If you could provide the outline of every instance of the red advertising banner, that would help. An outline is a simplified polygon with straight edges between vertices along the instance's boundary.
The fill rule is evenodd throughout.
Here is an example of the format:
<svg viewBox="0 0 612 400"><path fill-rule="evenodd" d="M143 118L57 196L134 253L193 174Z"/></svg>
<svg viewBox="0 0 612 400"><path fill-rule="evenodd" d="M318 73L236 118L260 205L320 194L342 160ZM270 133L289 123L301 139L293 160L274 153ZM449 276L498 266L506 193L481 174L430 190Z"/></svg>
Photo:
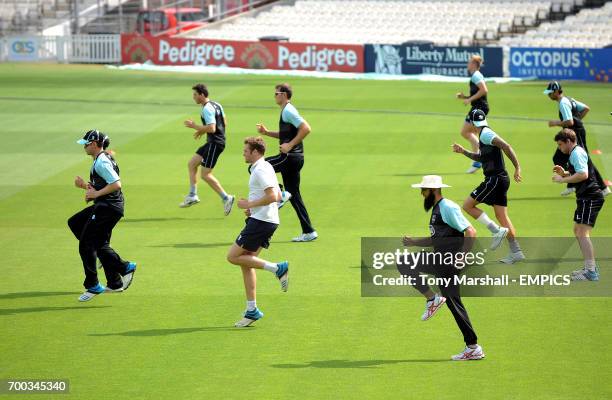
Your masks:
<svg viewBox="0 0 612 400"><path fill-rule="evenodd" d="M364 47L360 45L347 45L271 42L251 42L143 36L138 34L122 34L121 39L122 64L137 63L148 61L158 65L199 65L262 69L330 71L345 72L364 72Z"/></svg>

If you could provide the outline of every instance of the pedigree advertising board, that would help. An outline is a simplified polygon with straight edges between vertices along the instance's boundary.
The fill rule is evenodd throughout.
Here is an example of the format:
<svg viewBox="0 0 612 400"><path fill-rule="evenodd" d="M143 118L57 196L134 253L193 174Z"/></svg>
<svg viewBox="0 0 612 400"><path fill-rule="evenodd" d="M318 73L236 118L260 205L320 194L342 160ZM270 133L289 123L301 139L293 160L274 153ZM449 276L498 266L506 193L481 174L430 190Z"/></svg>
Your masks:
<svg viewBox="0 0 612 400"><path fill-rule="evenodd" d="M122 64L150 62L159 65L189 65L220 66L261 69L329 71L342 72L364 72L363 52L363 45L344 45L274 42L256 42L215 40L144 36L137 34L125 34L121 36Z"/></svg>

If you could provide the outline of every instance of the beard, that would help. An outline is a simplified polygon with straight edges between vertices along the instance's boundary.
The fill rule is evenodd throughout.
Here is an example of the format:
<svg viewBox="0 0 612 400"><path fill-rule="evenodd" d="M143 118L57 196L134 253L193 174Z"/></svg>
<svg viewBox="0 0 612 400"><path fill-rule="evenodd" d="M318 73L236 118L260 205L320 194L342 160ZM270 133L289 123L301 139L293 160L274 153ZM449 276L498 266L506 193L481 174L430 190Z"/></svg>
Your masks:
<svg viewBox="0 0 612 400"><path fill-rule="evenodd" d="M434 205L435 203L435 193L432 191L431 190L427 197L425 197L424 202L424 208L427 213Z"/></svg>

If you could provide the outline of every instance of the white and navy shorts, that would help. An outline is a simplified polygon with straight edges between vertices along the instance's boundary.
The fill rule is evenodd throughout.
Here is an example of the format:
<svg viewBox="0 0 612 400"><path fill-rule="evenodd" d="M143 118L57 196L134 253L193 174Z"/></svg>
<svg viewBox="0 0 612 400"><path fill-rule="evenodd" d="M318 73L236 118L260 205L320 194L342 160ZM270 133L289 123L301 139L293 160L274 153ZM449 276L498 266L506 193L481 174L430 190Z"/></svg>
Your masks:
<svg viewBox="0 0 612 400"><path fill-rule="evenodd" d="M196 150L196 154L201 155L202 159L201 165L206 168L214 168L220 155L224 151L224 146L213 142L209 142L204 145Z"/></svg>
<svg viewBox="0 0 612 400"><path fill-rule="evenodd" d="M254 252L260 248L268 248L270 244L270 240L278 226L279 225L249 217L246 220L246 225L237 238L235 243L241 247L249 251Z"/></svg>
<svg viewBox="0 0 612 400"><path fill-rule="evenodd" d="M602 207L604 203L604 199L603 198L587 199L576 199L577 207L574 216L574 222L587 225L594 227L598 214Z"/></svg>
<svg viewBox="0 0 612 400"><path fill-rule="evenodd" d="M488 176L471 194L472 198L480 203L484 203L491 206L496 205L507 207L507 193L510 185L510 181L507 175Z"/></svg>

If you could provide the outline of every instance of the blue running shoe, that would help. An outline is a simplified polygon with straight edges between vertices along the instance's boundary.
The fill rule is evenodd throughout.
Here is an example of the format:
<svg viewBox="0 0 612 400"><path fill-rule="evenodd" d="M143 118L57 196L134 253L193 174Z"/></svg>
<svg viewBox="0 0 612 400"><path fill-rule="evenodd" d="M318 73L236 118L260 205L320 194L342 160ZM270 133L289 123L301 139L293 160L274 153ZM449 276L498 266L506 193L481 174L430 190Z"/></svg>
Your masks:
<svg viewBox="0 0 612 400"><path fill-rule="evenodd" d="M595 270L590 270L585 267L581 269L571 272L571 280L576 281L599 281L599 267L596 266Z"/></svg>
<svg viewBox="0 0 612 400"><path fill-rule="evenodd" d="M286 191L283 190L281 193L281 199L278 204L278 209L280 209L290 200L292 196L290 192Z"/></svg>
<svg viewBox="0 0 612 400"><path fill-rule="evenodd" d="M257 308L254 308L256 309L250 311L246 311L243 318L239 321L235 323L235 327L247 327L254 323L256 321L260 319L264 316L264 313L262 312Z"/></svg>
<svg viewBox="0 0 612 400"><path fill-rule="evenodd" d="M288 288L288 275L289 263L286 261L282 261L284 262L277 263L278 269L276 272L276 275L279 280L281 284L281 289L283 292L287 292Z"/></svg>
<svg viewBox="0 0 612 400"><path fill-rule="evenodd" d="M94 297L105 292L105 287L98 283L97 285L89 288L81 295L79 296L78 300L81 302L85 302L90 300Z"/></svg>
<svg viewBox="0 0 612 400"><path fill-rule="evenodd" d="M123 290L127 290L131 284L137 267L136 263L130 262L126 268L126 272L122 276L123 286Z"/></svg>
<svg viewBox="0 0 612 400"><path fill-rule="evenodd" d="M473 162L471 166L465 173L472 174L479 170L482 166L483 165L479 162Z"/></svg>

